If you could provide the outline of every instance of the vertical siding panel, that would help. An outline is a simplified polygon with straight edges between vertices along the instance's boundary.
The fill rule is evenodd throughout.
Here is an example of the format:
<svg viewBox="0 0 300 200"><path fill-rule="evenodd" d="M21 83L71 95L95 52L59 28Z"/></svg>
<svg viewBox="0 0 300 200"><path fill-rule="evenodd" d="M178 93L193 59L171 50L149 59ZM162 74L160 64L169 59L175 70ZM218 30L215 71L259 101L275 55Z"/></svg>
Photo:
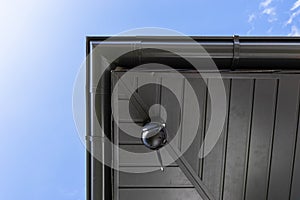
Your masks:
<svg viewBox="0 0 300 200"><path fill-rule="evenodd" d="M276 119L275 123L275 127L272 156L270 178L269 183L268 200L285 200L289 199L290 187L292 171L293 158L293 154L296 136L297 122L298 117L299 91L299 80L293 79L281 79L279 85L278 98Z"/></svg>
<svg viewBox="0 0 300 200"><path fill-rule="evenodd" d="M204 183L208 188L212 194L213 194L215 199L221 199L222 174L224 159L224 140L227 128L227 119L226 119L222 133L218 141L212 151L204 158L203 162L203 179ZM229 92L230 80L225 78L224 83L224 84L227 96L226 98L227 100L227 106L228 104L228 100L229 100L228 96ZM214 79L210 79L208 86L209 88L213 83L214 85ZM207 119L210 119L210 110L208 110L208 112L206 116ZM210 105L210 100L208 103L209 107ZM209 123L208 121L207 125L207 127Z"/></svg>
<svg viewBox="0 0 300 200"><path fill-rule="evenodd" d="M298 200L300 197L300 161L300 134L299 136L300 129L299 131L300 126L299 115L298 116L298 125L297 138L295 150L294 161L293 177L291 188L290 200Z"/></svg>
<svg viewBox="0 0 300 200"><path fill-rule="evenodd" d="M179 148L181 141L180 142L181 136L181 121L182 115L184 111L177 107L175 102L176 100L171 99L169 92L165 90L167 89L162 88L161 93L161 104L165 109L167 113L167 124L166 126L169 136L174 136L177 134L179 134L177 138L174 139L174 144L177 144ZM182 94L184 83L183 85L184 81L183 78L179 77L180 76L174 77L175 76L169 77L168 74L163 74L162 79L162 85L168 89L175 95L177 96L177 100L180 106L182 107L183 97L183 92Z"/></svg>
<svg viewBox="0 0 300 200"><path fill-rule="evenodd" d="M148 106L154 103L154 102L158 104L159 103L160 85L160 79L158 74L157 73L151 74L153 73L142 72L138 72L140 73L136 73L136 74L138 78L137 82L138 94L141 99L142 99L144 104ZM151 84L154 86L152 87L147 87L147 91L144 87L144 89L142 89L145 84Z"/></svg>
<svg viewBox="0 0 300 200"><path fill-rule="evenodd" d="M202 112L203 119L201 121L202 125L203 124L201 128L201 133L199 137L200 137L200 149L204 140L206 129L207 124L209 123L209 119L207 119L207 114L211 108L209 106L209 102L210 98L208 92L209 94L208 90L209 78L205 80L206 85L205 92L204 101L203 114ZM202 181L203 177L203 167L204 161L203 157L199 159L198 171L198 175Z"/></svg>
<svg viewBox="0 0 300 200"><path fill-rule="evenodd" d="M202 199L194 188L185 188L184 189L180 188L171 188L173 189L167 188L159 188L155 189L151 188L146 188L144 189L120 189L120 200L202 200Z"/></svg>
<svg viewBox="0 0 300 200"><path fill-rule="evenodd" d="M125 188L123 187L130 188L148 188L152 187L156 188L161 187L169 188L172 187L189 188L193 188L193 186L186 176L184 174L179 167L166 167L163 172L159 170L155 170L158 168L153 167L153 171L145 173L132 173L124 172L120 171L120 187ZM136 171L142 168L143 167L131 167L132 171L136 170ZM151 167L148 167L149 170L151 170ZM129 169L127 166L127 171ZM124 168L121 169L126 169L126 167Z"/></svg>
<svg viewBox="0 0 300 200"><path fill-rule="evenodd" d="M252 120L252 124L249 154L248 171L246 182L246 194L245 199L247 200L266 199L267 185L267 180L268 164L270 151L269 147L272 139L274 116L274 112L276 93L276 79L270 79L268 80L256 80L255 86L254 103Z"/></svg>
<svg viewBox="0 0 300 200"><path fill-rule="evenodd" d="M199 152L200 148L201 143L202 145L202 140L201 140L204 129L203 128L203 123L205 116L205 111L204 113L205 107L206 85L204 81L200 81L194 78L188 78L190 79L186 80L185 86L184 103L184 110L182 121L182 131L183 135L185 134L190 134L190 129L189 131L191 120L191 116L193 113L195 109L193 104L191 104L191 95L193 88L187 86L190 84L193 86L197 96L198 100L200 113L200 117L199 126L197 134L194 139L194 140L190 146L187 150L183 155L184 157L188 162L196 173L197 174L198 174L199 168L199 160L200 160L197 156ZM185 137L183 136L181 145L184 149L187 146L189 137Z"/></svg>
<svg viewBox="0 0 300 200"><path fill-rule="evenodd" d="M128 121L128 117L132 117L124 115L125 111L122 109L129 109L127 108L123 108L121 109L123 101L129 101L132 94L130 93L134 91L133 89L137 84L137 76L133 73L127 73L128 78L126 78L119 82L120 77L125 73L123 72L112 72L112 86L115 90L115 95L111 97L113 100L112 110L117 118L113 118L114 123L112 127L113 133L113 142L118 145L120 140L120 134L126 135L129 137L126 132L120 130L120 127L124 127L124 123L120 121ZM113 154L113 163L114 169L112 175L113 183L113 193L112 195L114 200L118 200L120 198L119 193L119 171L115 169L119 168L119 152L114 149ZM134 100L134 105L132 108L140 110L143 109ZM118 87L116 85L119 80ZM130 130L127 127L126 131ZM123 115L126 117L122 119ZM144 114L142 111L140 114Z"/></svg>
<svg viewBox="0 0 300 200"><path fill-rule="evenodd" d="M222 200L224 195L224 191L225 177L225 171L227 155L228 136L228 124L230 119L229 119L231 103L231 99L232 83L232 79L230 79L229 84L229 90L227 98L228 100L228 104L226 120L226 128L225 132L224 137L223 154L222 172L221 183L220 200Z"/></svg>
<svg viewBox="0 0 300 200"><path fill-rule="evenodd" d="M287 199L298 200L300 196L300 138L297 134L300 125L299 118L299 79L293 79L281 78L279 84L276 79L257 79L255 80L235 77L230 84L230 79L225 80L225 87L230 98L227 125L218 142L210 154L200 161L197 157L205 132L206 127L209 123L210 117L210 105L205 82L199 84L199 80L192 77L188 80L193 84L199 101L200 113L201 118L197 135L187 152L183 155L196 172L200 171L200 176L216 199L233 200L240 200L244 198L248 200L264 199L275 200L283 200ZM179 102L184 110L181 117L173 113L178 113L178 109L172 110L173 114L169 115L174 123L179 125L182 140L178 141L179 147L186 145L184 134L188 134L188 125L191 118L189 113L193 110L189 104L191 89L187 89L187 81L173 76L163 73L151 77L147 72L134 74L140 78L133 78L135 84L144 82L143 78L154 79L158 82L162 81L171 88L178 92ZM129 192L133 199L138 199L142 196L135 196L146 191L150 194L156 194L157 198L174 199L181 199L189 197L199 199L198 195L187 196L195 189L191 188L182 188L172 183L169 188L161 189L157 188L152 184L152 188L137 188L138 184L133 185L126 189L121 189L122 194ZM171 102L169 96L162 93L157 99L157 94L161 92L161 88L156 88L154 93L147 91L138 91L141 98L146 101L160 103L167 107L166 110L171 110L175 107ZM119 173L114 170L114 197L118 200L119 192ZM117 101L123 101L129 98L126 90L120 86L119 95L112 97ZM119 129L114 126L114 142L118 143ZM113 76L111 81L115 83L118 78ZM177 174L164 174L171 178ZM213 79L209 79L208 84L213 84ZM175 191L176 195L170 196L171 191ZM119 108L115 106L114 110L118 112ZM146 178L144 187L148 187ZM116 151L114 159L118 160ZM158 183L165 181L158 179ZM126 181L131 182L127 177ZM180 118L182 123L180 128ZM173 177L176 179L181 177Z"/></svg>
<svg viewBox="0 0 300 200"><path fill-rule="evenodd" d="M134 89L133 88L137 86L137 77L133 74L135 73L128 72L124 77L123 75L126 73L122 72L115 72L114 71L113 76L115 76L113 81L115 81L112 86L119 91L117 93L120 100L123 99L127 99L127 101L130 97L132 91L133 92ZM118 80L122 77L122 75L123 77L122 80ZM118 81L118 87L116 85ZM117 88L115 88L116 86Z"/></svg>
<svg viewBox="0 0 300 200"><path fill-rule="evenodd" d="M241 79L233 79L232 82L231 100L229 121L228 128L227 154L226 158L225 173L223 200L239 200L243 199L243 193L244 183L246 156L247 152L247 148L249 129L249 125L251 116L252 106L253 84L253 80Z"/></svg>
<svg viewBox="0 0 300 200"><path fill-rule="evenodd" d="M210 123L211 115L211 101L209 92L209 88L212 80L210 77L207 81L206 95L205 106L204 115L203 128L203 132L201 136L201 142L200 146L202 145L202 142L204 146L205 145L204 143L207 130ZM201 172L200 170L199 175L203 181L204 177L204 164L205 158L202 157L200 160L201 160L200 166Z"/></svg>
<svg viewBox="0 0 300 200"><path fill-rule="evenodd" d="M119 200L119 172L120 171L116 170L119 166L119 153L115 148L113 151L113 168L114 166L113 173L113 179L112 195L114 200ZM114 98L113 99L112 111L117 114L115 116L118 118L113 118L113 122L114 120L112 131L113 129L113 143L117 145L119 144L119 129L116 122L119 121L118 115L119 116L118 112L119 110L118 105L118 101L120 97L119 87L116 88L116 94L110 98ZM113 88L115 87L118 80L119 79L118 74L119 73L113 72L112 75L112 84Z"/></svg>

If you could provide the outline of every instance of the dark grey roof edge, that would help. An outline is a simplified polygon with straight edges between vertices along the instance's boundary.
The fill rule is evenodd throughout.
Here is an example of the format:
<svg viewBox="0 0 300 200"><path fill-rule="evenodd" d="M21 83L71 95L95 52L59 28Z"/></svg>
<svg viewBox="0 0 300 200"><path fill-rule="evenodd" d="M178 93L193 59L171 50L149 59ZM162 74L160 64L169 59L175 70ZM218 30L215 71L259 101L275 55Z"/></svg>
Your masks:
<svg viewBox="0 0 300 200"><path fill-rule="evenodd" d="M300 69L300 37L288 36L239 36L236 35L232 36L189 36L203 46L219 68L238 69ZM150 41L158 44L161 42L166 42L173 43L183 41L183 37L171 36L121 36L119 37L114 37L114 41L128 41L141 43ZM87 36L87 44L96 46L103 41L109 38L109 36ZM158 59L172 58L172 55L161 54L154 52L150 54L147 54L147 61L152 60L154 61ZM131 63L123 63L124 67L132 65ZM203 55L199 55L199 59L203 59ZM138 58L138 60L142 60L144 58ZM194 53L192 56L195 57Z"/></svg>

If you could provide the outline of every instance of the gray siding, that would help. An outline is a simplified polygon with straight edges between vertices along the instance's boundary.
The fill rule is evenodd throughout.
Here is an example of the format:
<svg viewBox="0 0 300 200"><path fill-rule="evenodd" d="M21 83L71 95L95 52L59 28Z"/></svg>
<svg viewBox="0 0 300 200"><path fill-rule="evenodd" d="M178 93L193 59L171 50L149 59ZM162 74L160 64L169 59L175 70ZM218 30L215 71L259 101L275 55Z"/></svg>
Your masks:
<svg viewBox="0 0 300 200"><path fill-rule="evenodd" d="M200 115L199 128L196 136L190 147L183 155L213 195L218 200L296 200L300 198L300 140L298 136L299 116L299 75L291 74L249 73L234 73L226 72L222 73L227 96L227 114L224 128L222 134L213 150L203 159L198 159L198 152L205 136L205 131L210 121L210 101L207 91L206 82L208 87L215 82L214 74L208 75L208 79L199 82L193 73L186 73L185 79L172 73L158 72L149 76L150 72L133 72L131 80L118 88L118 94L114 100L119 105L112 109L118 113L119 119L115 119L135 136L130 136L114 125L114 142L124 149L135 152L148 152L139 139L141 129L133 127L124 111L124 103L130 99L130 92L126 87L132 87L135 83L138 88L145 80L150 79L158 83L164 83L177 92L178 100L181 106L181 111L176 107L176 103L171 100L167 93L159 87L155 88L151 91L138 91L139 96L148 104L155 103L164 105L166 110L172 110L172 114L168 113L168 119L172 122L168 131L174 132L179 128L179 140L175 142L180 150L187 143L185 134L189 134L189 124L192 120L190 115L193 111L189 97L192 91L186 84L193 85L199 100ZM140 199L144 200L151 199L201 199L191 184L175 162L162 171L157 170L153 172L136 174L114 171L114 192L115 200L132 199ZM114 152L114 159L117 165L130 168L134 171L134 167L159 167L158 162L146 163L142 166L138 163L131 163L125 158L119 157L117 152ZM130 108L135 117L136 124L141 126L144 115L141 106L137 102ZM113 86L123 72L112 72Z"/></svg>

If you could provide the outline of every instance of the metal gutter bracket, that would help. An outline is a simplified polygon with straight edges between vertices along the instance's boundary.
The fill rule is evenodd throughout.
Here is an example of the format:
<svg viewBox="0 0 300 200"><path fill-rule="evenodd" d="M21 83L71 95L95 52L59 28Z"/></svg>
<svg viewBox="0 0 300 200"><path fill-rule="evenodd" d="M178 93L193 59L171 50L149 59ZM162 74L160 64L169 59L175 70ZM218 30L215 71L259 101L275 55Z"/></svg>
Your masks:
<svg viewBox="0 0 300 200"><path fill-rule="evenodd" d="M240 39L239 35L234 35L233 38L233 56L232 61L231 70L235 70L237 67L239 62L240 56Z"/></svg>

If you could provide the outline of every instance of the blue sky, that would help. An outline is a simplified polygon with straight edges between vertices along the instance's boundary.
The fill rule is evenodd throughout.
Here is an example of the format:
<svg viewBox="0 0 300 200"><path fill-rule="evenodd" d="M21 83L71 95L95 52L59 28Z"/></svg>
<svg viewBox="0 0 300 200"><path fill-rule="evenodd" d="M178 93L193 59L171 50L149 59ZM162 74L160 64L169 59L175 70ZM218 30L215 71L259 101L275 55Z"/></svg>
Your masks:
<svg viewBox="0 0 300 200"><path fill-rule="evenodd" d="M126 30L141 27L159 27L173 29L188 35L300 35L300 0L244 0L224 1L200 0L196 1L136 0L126 1L116 0L104 1L98 0L74 1L48 0L44 1L32 0L12 0L8 1L0 0L0 95L0 199L12 200L16 199L41 200L83 200L85 191L85 167L84 148L77 135L72 116L72 96L73 84L76 74L85 55L85 36L90 35L113 35Z"/></svg>

